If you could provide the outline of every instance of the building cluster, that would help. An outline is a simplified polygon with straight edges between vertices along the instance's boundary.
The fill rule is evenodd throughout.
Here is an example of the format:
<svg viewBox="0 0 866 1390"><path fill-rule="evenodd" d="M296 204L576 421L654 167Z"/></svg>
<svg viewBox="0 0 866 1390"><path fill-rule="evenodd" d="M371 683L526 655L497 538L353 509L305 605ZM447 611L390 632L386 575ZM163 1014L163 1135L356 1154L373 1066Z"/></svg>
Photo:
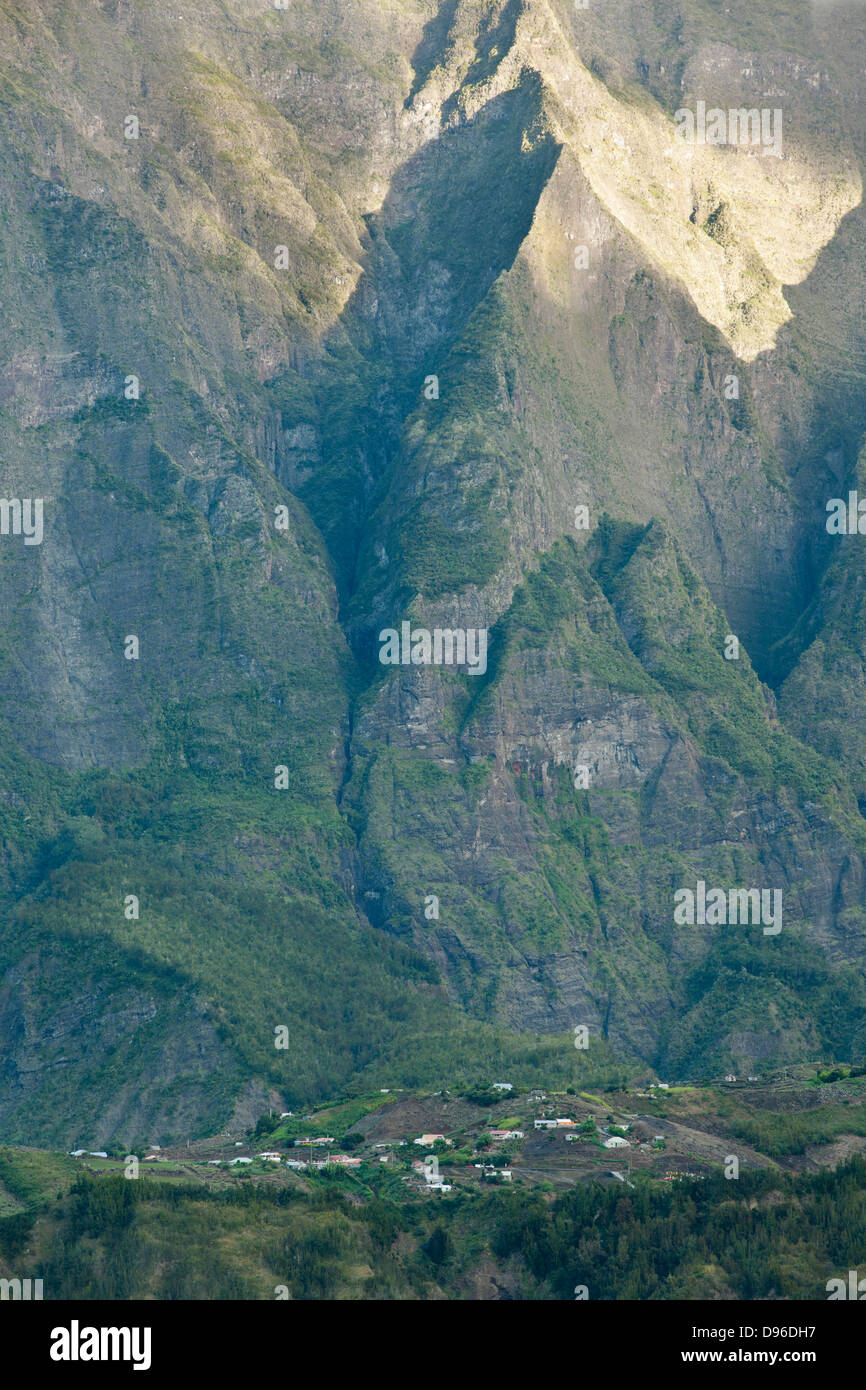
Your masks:
<svg viewBox="0 0 866 1390"><path fill-rule="evenodd" d="M343 1154L333 1154L321 1159L306 1161L291 1159L285 1160L285 1166L296 1171L301 1171L311 1168L319 1170L335 1166L349 1169L360 1166L362 1158Z"/></svg>
<svg viewBox="0 0 866 1390"><path fill-rule="evenodd" d="M424 1178L426 1190L446 1193L452 1191L452 1185L445 1182L439 1172L438 1161L435 1156L430 1156L426 1160L414 1160L411 1167L415 1173Z"/></svg>
<svg viewBox="0 0 866 1390"><path fill-rule="evenodd" d="M493 1165L475 1163L474 1167L482 1172L482 1178L491 1179L497 1179L503 1181L512 1181L513 1174L511 1169L498 1169Z"/></svg>

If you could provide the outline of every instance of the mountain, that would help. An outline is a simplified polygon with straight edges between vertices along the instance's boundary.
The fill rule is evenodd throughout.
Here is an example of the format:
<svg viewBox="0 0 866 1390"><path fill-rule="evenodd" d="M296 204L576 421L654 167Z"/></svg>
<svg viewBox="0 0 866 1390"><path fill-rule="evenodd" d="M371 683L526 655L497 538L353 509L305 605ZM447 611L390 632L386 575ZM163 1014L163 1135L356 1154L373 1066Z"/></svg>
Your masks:
<svg viewBox="0 0 866 1390"><path fill-rule="evenodd" d="M0 249L0 607L0 1138L50 1144L187 1137L370 1085L488 1081L504 1066L523 1084L541 1068L568 1080L651 1069L679 1079L866 1052L866 752L862 536L828 531L828 503L866 489L863 8L855 4L686 0L673 6L534 0L314 0L128 4L124 0L0 1ZM782 895L773 928L677 922L675 896L700 885ZM487 633L475 674L423 661L383 665L383 633ZM725 143L689 142L686 118L727 117Z"/></svg>

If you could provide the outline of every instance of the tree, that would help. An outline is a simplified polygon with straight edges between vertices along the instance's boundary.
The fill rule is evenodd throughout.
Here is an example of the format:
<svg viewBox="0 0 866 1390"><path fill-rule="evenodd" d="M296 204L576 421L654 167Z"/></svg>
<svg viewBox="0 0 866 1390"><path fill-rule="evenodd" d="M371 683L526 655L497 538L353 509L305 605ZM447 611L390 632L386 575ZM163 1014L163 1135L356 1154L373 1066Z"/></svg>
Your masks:
<svg viewBox="0 0 866 1390"><path fill-rule="evenodd" d="M426 1242L421 1247L423 1251L434 1264L440 1266L452 1253L451 1241L447 1233L441 1225L437 1225Z"/></svg>

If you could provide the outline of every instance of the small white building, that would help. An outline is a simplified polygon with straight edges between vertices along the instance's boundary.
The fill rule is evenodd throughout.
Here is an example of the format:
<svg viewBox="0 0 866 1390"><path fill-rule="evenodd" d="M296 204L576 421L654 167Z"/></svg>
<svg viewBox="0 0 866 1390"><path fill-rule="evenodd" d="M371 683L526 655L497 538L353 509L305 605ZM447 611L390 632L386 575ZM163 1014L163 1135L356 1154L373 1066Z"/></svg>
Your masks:
<svg viewBox="0 0 866 1390"><path fill-rule="evenodd" d="M620 1136L612 1136L605 1140L603 1146L607 1149L626 1147L630 1147L630 1141Z"/></svg>
<svg viewBox="0 0 866 1390"><path fill-rule="evenodd" d="M232 1166L240 1164L252 1164L252 1158L241 1156L239 1156L229 1160L229 1166Z"/></svg>
<svg viewBox="0 0 866 1390"><path fill-rule="evenodd" d="M533 1121L535 1130L557 1128L558 1124L557 1119L537 1119Z"/></svg>
<svg viewBox="0 0 866 1390"><path fill-rule="evenodd" d="M492 1089L500 1091L511 1091L513 1088L513 1083L508 1083L499 1082L494 1084L493 1082Z"/></svg>
<svg viewBox="0 0 866 1390"><path fill-rule="evenodd" d="M264 1161L281 1162L282 1156L279 1152L263 1152L256 1155L257 1159Z"/></svg>
<svg viewBox="0 0 866 1390"><path fill-rule="evenodd" d="M475 1164L475 1168L480 1168L484 1177L498 1177L505 1181L512 1181L512 1170L508 1169L499 1170L493 1165L479 1164Z"/></svg>

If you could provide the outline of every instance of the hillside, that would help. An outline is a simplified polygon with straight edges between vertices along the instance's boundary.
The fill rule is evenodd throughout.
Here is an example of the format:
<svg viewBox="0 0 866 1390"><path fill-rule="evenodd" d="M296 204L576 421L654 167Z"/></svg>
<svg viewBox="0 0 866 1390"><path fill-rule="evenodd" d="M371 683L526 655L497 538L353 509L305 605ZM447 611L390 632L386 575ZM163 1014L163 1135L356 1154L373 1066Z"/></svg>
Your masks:
<svg viewBox="0 0 866 1390"><path fill-rule="evenodd" d="M33 1149L0 1148L0 1177L17 1209L0 1221L0 1278L42 1278L42 1299L547 1301L552 1300L826 1300L831 1283L862 1262L866 1131L863 1076L819 1084L806 1074L753 1085L587 1094L514 1092L490 1105L481 1093L396 1092L338 1102L243 1136L223 1135L182 1146L129 1156L60 1155ZM430 1185L420 1170L430 1151L412 1141L427 1125L446 1132L434 1145L443 1189ZM605 1149L605 1135L627 1133L627 1147ZM535 1117L560 1116L558 1129L537 1129ZM500 1138L503 1126L520 1123L519 1138Z"/></svg>

